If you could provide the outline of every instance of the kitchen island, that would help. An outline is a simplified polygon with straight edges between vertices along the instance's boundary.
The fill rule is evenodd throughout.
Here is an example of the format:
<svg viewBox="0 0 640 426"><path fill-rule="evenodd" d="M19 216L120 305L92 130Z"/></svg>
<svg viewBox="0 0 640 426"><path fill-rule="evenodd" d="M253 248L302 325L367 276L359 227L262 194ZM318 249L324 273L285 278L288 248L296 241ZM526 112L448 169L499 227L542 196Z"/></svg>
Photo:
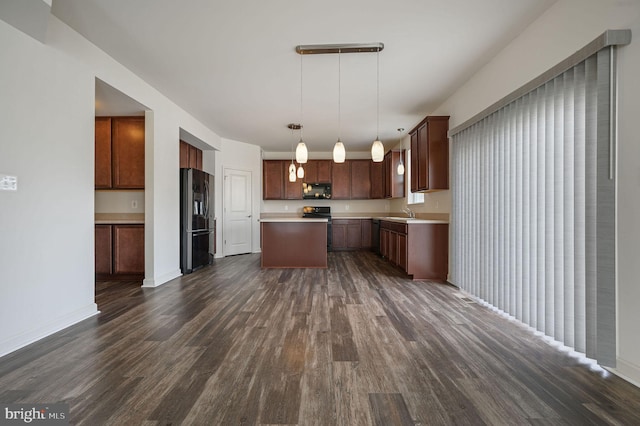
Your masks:
<svg viewBox="0 0 640 426"><path fill-rule="evenodd" d="M328 220L321 218L291 218L266 218L260 219L261 233L261 268L327 268L327 232Z"/></svg>

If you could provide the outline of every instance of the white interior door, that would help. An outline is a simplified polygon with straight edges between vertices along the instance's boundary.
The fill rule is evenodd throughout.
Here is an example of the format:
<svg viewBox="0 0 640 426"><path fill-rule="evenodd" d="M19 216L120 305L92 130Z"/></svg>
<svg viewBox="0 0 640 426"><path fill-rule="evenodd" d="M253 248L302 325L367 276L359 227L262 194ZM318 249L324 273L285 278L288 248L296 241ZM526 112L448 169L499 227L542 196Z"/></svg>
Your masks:
<svg viewBox="0 0 640 426"><path fill-rule="evenodd" d="M231 255L249 253L252 251L252 206L251 200L252 188L252 176L250 171L245 171L230 169L225 169L224 179L225 183L224 204L224 226L223 235L224 255Z"/></svg>

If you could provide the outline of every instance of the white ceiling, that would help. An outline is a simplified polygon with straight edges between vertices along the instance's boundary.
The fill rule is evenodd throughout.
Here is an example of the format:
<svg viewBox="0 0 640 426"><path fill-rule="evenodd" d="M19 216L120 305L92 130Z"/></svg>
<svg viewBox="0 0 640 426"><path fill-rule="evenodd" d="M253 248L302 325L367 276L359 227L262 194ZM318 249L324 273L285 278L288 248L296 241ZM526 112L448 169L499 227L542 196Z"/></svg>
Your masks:
<svg viewBox="0 0 640 426"><path fill-rule="evenodd" d="M386 46L380 54L380 136L388 149L399 137L397 127L409 130L438 106L476 71L557 0L325 0L321 2L298 0L54 0L52 10L55 15L189 112L222 137L262 146L265 151L287 151L299 136L287 129L286 124L303 122L305 141L311 152L330 151L338 136L338 54L300 56L294 51L297 44L382 43ZM341 54L341 138L348 151L367 151L376 135L376 53ZM300 76L303 80L302 95L303 119L300 118Z"/></svg>

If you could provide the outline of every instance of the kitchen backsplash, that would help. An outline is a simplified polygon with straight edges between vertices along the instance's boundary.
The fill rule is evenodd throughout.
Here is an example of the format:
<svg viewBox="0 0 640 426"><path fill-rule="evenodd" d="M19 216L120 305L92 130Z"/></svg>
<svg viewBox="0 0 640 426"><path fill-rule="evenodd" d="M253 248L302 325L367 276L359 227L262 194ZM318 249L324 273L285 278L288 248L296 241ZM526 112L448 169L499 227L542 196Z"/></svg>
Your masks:
<svg viewBox="0 0 640 426"><path fill-rule="evenodd" d="M144 213L144 199L145 194L144 190L129 190L125 191L107 190L102 191L95 191L95 213Z"/></svg>

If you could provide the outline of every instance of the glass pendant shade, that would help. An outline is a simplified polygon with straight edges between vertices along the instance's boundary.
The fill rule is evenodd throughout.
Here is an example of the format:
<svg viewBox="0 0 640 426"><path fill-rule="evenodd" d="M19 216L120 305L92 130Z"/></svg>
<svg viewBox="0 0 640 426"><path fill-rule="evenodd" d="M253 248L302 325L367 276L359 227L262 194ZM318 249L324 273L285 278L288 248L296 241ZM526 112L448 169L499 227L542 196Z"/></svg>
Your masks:
<svg viewBox="0 0 640 426"><path fill-rule="evenodd" d="M405 168L403 163L399 163L397 167L397 174L399 175L403 175L405 171Z"/></svg>
<svg viewBox="0 0 640 426"><path fill-rule="evenodd" d="M288 170L290 174L296 172L296 168L293 162L292 160L292 162L289 166L289 169Z"/></svg>
<svg viewBox="0 0 640 426"><path fill-rule="evenodd" d="M373 163L374 162L382 162L384 158L384 147L381 141L376 139L373 143L371 149L371 154Z"/></svg>
<svg viewBox="0 0 640 426"><path fill-rule="evenodd" d="M305 144L301 139L296 148L296 161L301 164L307 163L308 159L308 152L307 148Z"/></svg>
<svg viewBox="0 0 640 426"><path fill-rule="evenodd" d="M296 175L295 170L289 173L289 182L295 182L296 180ZM295 169L295 166L294 167Z"/></svg>
<svg viewBox="0 0 640 426"><path fill-rule="evenodd" d="M340 140L338 140L335 145L333 151L333 161L336 163L343 163L345 162L346 154L345 148L343 144Z"/></svg>
<svg viewBox="0 0 640 426"><path fill-rule="evenodd" d="M302 166L300 165L297 170L297 177L301 179L304 178L304 170Z"/></svg>

